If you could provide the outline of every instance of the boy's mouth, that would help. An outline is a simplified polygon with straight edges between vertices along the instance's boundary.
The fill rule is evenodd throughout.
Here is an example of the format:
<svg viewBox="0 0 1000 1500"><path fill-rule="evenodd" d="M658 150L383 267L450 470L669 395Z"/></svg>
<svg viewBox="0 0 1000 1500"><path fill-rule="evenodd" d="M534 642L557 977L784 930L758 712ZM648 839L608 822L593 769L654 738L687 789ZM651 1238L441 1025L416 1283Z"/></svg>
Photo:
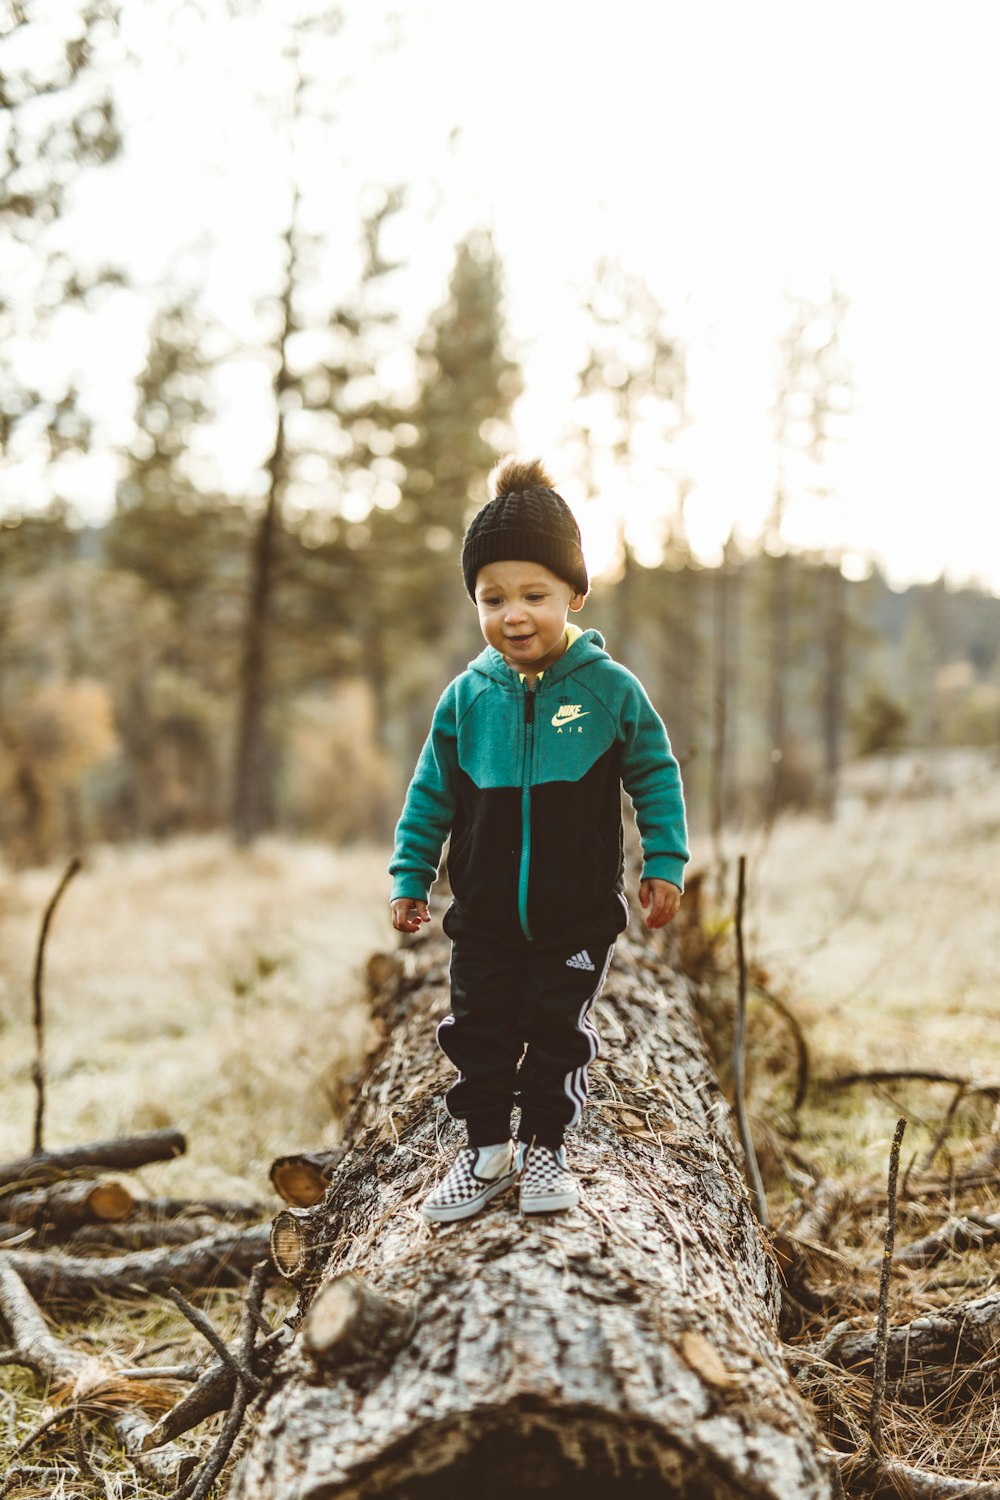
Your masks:
<svg viewBox="0 0 1000 1500"><path fill-rule="evenodd" d="M533 632L528 634L515 636L508 636L506 639L509 644L518 645L522 645L533 639Z"/></svg>

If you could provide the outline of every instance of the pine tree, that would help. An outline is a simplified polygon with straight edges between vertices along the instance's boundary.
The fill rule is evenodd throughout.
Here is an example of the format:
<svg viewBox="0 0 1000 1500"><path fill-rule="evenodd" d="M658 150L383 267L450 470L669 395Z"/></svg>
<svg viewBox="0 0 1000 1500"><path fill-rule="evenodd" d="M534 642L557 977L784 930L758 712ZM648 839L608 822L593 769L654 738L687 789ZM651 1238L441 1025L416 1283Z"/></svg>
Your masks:
<svg viewBox="0 0 1000 1500"><path fill-rule="evenodd" d="M206 491L196 478L188 460L200 429L209 428L216 416L210 393L212 366L205 349L210 330L199 316L193 295L181 293L156 310L150 327L146 362L137 380L133 435L123 456L125 471L117 490L115 512L105 532L105 554L112 567L137 574L149 588L165 593L184 610L190 610L232 568L226 545L247 532L244 513L213 491Z"/></svg>
<svg viewBox="0 0 1000 1500"><path fill-rule="evenodd" d="M395 458L402 467L398 505L372 511L366 560L372 606L368 667L377 688L380 725L385 736L391 715L397 729L395 749L407 760L425 725L429 701L443 675L464 665L476 643L474 622L459 565L461 541L469 515L487 499L485 480L496 460L511 445L510 410L522 386L519 368L505 350L502 268L490 235L476 232L458 244L446 300L431 316L417 347L417 399L397 412Z"/></svg>
<svg viewBox="0 0 1000 1500"><path fill-rule="evenodd" d="M279 620L298 618L324 626L327 647L321 661L331 668L345 644L337 633L350 623L365 564L353 565L352 553L360 553L370 535L365 524L347 525L337 516L352 488L370 496L382 446L376 437L387 423L374 370L380 333L392 319L379 305L378 288L395 267L381 257L380 238L386 222L402 205L398 192L388 192L362 225L364 260L357 292L332 310L324 328L312 325L325 343L327 353L304 366L296 360L295 339L311 323L300 304L308 282L309 260L299 218L300 198L295 190L285 237L285 265L278 324L272 345L274 438L265 466L267 489L254 531L243 626L233 804L233 832L237 843L248 844L272 819L276 748L268 742L266 706L278 684L274 676L283 630ZM312 489L301 473L310 459L320 459L331 478L328 505L291 513L288 500L295 488ZM281 588L297 601L289 615L275 606ZM314 655L311 671L321 669Z"/></svg>
<svg viewBox="0 0 1000 1500"><path fill-rule="evenodd" d="M198 311L194 296L178 291L152 317L146 363L138 379L133 436L123 456L125 473L118 487L115 512L103 533L103 558L115 575L131 581L138 603L130 634L132 648L111 671L123 759L116 794L122 823L134 834L147 836L184 827L216 826L223 797L223 733L235 687L238 605L243 593L249 523L245 508L202 486L189 461L200 431L211 426L216 416L210 392L213 363L205 351L219 340Z"/></svg>
<svg viewBox="0 0 1000 1500"><path fill-rule="evenodd" d="M289 195L287 213L281 235L282 269L266 312L271 326L260 347L271 369L272 440L264 465L264 493L255 520L244 607L235 736L231 827L237 844L247 845L272 821L279 756L268 708L276 704L276 669L280 666L278 593L284 579L288 583L307 554L300 543L308 536L314 543L301 576L310 590L330 562L332 584L342 569L346 544L364 539L338 526L335 518L353 489L371 494L369 436L378 426L369 409L379 407L376 367L380 335L393 319L379 303L377 290L394 269L382 256L381 235L385 222L401 206L398 192L388 192L362 225L363 261L357 292L336 302L324 296L328 274L323 239L308 229L307 191L297 146L305 133L327 132L334 122L327 115L331 79L323 71L326 44L342 27L342 12L322 6L288 27L282 60L290 83L287 106L280 108L276 128L287 144ZM319 597L315 593L305 613L316 616Z"/></svg>

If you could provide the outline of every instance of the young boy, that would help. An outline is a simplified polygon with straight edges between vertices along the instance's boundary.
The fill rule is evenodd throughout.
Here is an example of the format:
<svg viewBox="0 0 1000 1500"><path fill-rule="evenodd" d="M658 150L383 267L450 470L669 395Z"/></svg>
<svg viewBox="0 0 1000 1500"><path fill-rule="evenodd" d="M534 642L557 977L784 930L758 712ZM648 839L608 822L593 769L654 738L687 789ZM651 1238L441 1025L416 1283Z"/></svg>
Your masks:
<svg viewBox="0 0 1000 1500"><path fill-rule="evenodd" d="M449 833L448 874L454 898L442 924L451 941L451 1014L438 1026L438 1042L460 1073L446 1097L447 1112L467 1125L468 1143L421 1209L427 1222L464 1220L519 1179L521 1213L561 1211L578 1203L579 1187L565 1161L564 1130L578 1122L587 1097L587 1068L598 1052L598 1036L588 1014L602 987L617 936L627 925L620 792L623 784L633 802L644 853L639 896L651 929L670 923L679 906L688 851L680 774L664 728L638 680L606 653L598 631L582 631L567 618L581 609L590 588L577 523L539 461L504 460L493 475L494 497L471 521L463 543L462 566L467 589L476 606L487 647L443 693L406 796L391 863L393 926L411 933L430 920L428 898ZM515 1098L521 1107L517 1146L509 1138Z"/></svg>

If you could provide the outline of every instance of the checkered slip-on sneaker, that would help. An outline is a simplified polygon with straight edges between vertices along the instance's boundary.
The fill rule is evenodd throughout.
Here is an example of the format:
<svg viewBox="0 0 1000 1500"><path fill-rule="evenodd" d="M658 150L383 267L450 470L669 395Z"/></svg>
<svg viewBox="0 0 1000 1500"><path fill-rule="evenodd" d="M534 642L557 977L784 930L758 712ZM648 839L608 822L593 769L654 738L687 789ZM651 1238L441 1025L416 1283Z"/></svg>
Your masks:
<svg viewBox="0 0 1000 1500"><path fill-rule="evenodd" d="M513 1142L508 1142L503 1145L480 1148L465 1147L461 1149L447 1174L425 1201L420 1211L426 1222L449 1222L461 1220L476 1214L494 1198L511 1186L517 1175Z"/></svg>
<svg viewBox="0 0 1000 1500"><path fill-rule="evenodd" d="M564 1148L557 1149L533 1143L529 1146L522 1144L518 1146L517 1166L521 1169L520 1188L520 1210L522 1214L552 1212L572 1208L578 1204L580 1195L577 1181L567 1166Z"/></svg>

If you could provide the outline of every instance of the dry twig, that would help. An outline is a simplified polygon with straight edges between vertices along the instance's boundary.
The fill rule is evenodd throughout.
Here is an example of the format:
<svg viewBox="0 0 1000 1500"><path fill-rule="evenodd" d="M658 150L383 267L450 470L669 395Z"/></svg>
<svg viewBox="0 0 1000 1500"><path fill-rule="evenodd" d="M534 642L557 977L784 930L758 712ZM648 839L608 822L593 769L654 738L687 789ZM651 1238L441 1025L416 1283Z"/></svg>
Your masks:
<svg viewBox="0 0 1000 1500"><path fill-rule="evenodd" d="M733 1046L734 1100L739 1134L753 1193L758 1221L766 1228L769 1222L767 1205L746 1109L745 1092L745 1055L747 976L743 925L746 883L746 855L740 854L738 868L738 884L735 919L738 968L738 1004Z"/></svg>
<svg viewBox="0 0 1000 1500"><path fill-rule="evenodd" d="M887 1220L880 1280L877 1321L877 1336L875 1360L875 1371L869 1416L868 1431L871 1446L875 1453L881 1455L883 1447L881 1407L885 1389L888 1340L888 1300L889 1282L896 1227L896 1187L901 1144L906 1122L905 1116L897 1122L890 1151L888 1181L888 1197Z"/></svg>
<svg viewBox="0 0 1000 1500"><path fill-rule="evenodd" d="M67 866L44 912L37 945L33 975L33 1022L35 1042L35 1054L32 1071L32 1079L36 1096L32 1150L34 1154L42 1153L45 1104L45 1072L44 1059L45 1025L43 977L45 947L56 908L69 883L82 867L82 861L75 856Z"/></svg>

